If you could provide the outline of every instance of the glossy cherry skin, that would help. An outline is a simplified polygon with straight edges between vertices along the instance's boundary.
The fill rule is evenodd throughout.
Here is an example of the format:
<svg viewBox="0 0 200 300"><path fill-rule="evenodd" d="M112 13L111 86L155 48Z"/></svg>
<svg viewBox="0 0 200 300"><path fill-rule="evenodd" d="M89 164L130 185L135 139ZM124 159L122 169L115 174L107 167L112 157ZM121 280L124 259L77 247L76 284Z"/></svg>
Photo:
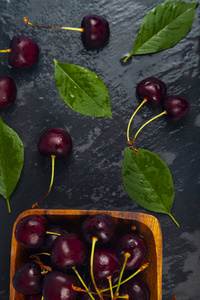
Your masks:
<svg viewBox="0 0 200 300"><path fill-rule="evenodd" d="M89 243L93 242L92 241L92 237L97 237L98 239L98 244L104 244L111 240L114 234L115 230L115 225L112 219L112 218L105 214L95 214L87 217L83 222L81 228L81 232L82 230L83 238Z"/></svg>
<svg viewBox="0 0 200 300"><path fill-rule="evenodd" d="M89 48L93 49L94 48L98 48L104 46L108 41L110 33L109 25L108 21L104 18L100 16L94 14L90 14L90 15L85 16L82 21L81 26L84 30L81 36L82 36L82 40L84 45Z"/></svg>
<svg viewBox="0 0 200 300"><path fill-rule="evenodd" d="M1 76L0 79L0 108L3 108L8 106L15 102L17 94L17 88L15 82L11 77L5 76Z"/></svg>
<svg viewBox="0 0 200 300"><path fill-rule="evenodd" d="M79 283L78 279L74 276L66 274L57 271L53 271L48 273L44 281L43 288L43 296L45 300L72 300L76 298L78 292L73 289L72 285L79 287Z"/></svg>
<svg viewBox="0 0 200 300"><path fill-rule="evenodd" d="M145 282L139 279L137 279L133 278L125 283L120 287L120 296L127 294L129 295L129 300L149 300L150 298L150 293L149 288Z"/></svg>
<svg viewBox="0 0 200 300"><path fill-rule="evenodd" d="M128 258L127 263L125 269L128 270L133 270L139 267L142 261L146 255L147 253L147 246L145 241L144 238L137 234L133 233L129 233L122 235L117 241L115 245L115 250L122 264L124 261L124 255L127 251L131 256Z"/></svg>
<svg viewBox="0 0 200 300"><path fill-rule="evenodd" d="M164 103L163 104L164 108L167 112L167 114L170 118L171 119L175 121L180 119L186 115L189 112L190 108L190 104L189 100L185 97L181 95L171 95L164 99Z"/></svg>
<svg viewBox="0 0 200 300"><path fill-rule="evenodd" d="M117 256L113 250L109 248L97 248L94 253L93 270L95 279L98 281L102 281L106 279L106 281L108 276L117 277L119 274L121 270L121 265L119 260Z"/></svg>
<svg viewBox="0 0 200 300"><path fill-rule="evenodd" d="M41 270L38 264L37 264L33 262L29 262L31 263L26 263L19 268L14 275L12 280L15 290L22 294L27 295L31 295L39 293L42 291L43 278L41 274Z"/></svg>
<svg viewBox="0 0 200 300"><path fill-rule="evenodd" d="M15 237L16 239L23 247L32 249L41 247L42 244L45 236L46 231L47 223L46 219L42 216L38 215L28 215L21 219L20 219L16 226L15 233Z"/></svg>
<svg viewBox="0 0 200 300"><path fill-rule="evenodd" d="M63 271L70 268L74 266L79 266L83 264L86 260L87 256L87 250L85 244L82 240L78 235L72 233L68 233L60 236L56 239L52 246L51 257L51 262L53 267L59 270Z"/></svg>
<svg viewBox="0 0 200 300"><path fill-rule="evenodd" d="M31 39L25 36L19 35L20 36L15 36L11 41L10 45L11 51L9 55L9 63L12 67L22 69L26 69L31 67L36 64L37 61L39 56L39 49L37 44Z"/></svg>
<svg viewBox="0 0 200 300"><path fill-rule="evenodd" d="M136 93L138 97L142 100L145 98L147 99L147 103L152 106L155 107L161 104L161 103L164 99L166 95L167 89L165 83L159 79L158 79L154 77L148 77L140 82L137 86L136 89Z"/></svg>
<svg viewBox="0 0 200 300"><path fill-rule="evenodd" d="M38 150L42 155L49 156L55 155L57 159L58 158L65 158L71 154L72 148L72 140L70 134L65 130L61 128L51 128L43 133L40 138L38 142Z"/></svg>

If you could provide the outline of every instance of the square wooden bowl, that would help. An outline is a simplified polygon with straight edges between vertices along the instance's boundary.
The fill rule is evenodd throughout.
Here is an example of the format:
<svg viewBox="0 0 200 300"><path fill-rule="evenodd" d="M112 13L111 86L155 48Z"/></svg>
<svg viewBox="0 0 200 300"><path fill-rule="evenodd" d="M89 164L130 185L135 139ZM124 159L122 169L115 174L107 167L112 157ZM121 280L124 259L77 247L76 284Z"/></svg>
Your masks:
<svg viewBox="0 0 200 300"><path fill-rule="evenodd" d="M100 213L104 213L111 216L117 228L116 232L118 236L126 232L130 227L135 226L138 232L143 236L146 241L148 249L148 253L144 261L150 263L148 268L143 271L139 274L140 278L144 279L150 288L150 300L162 300L162 236L160 226L158 221L154 216L147 214L130 212L85 210L73 210L35 209L26 211L19 215L13 227L12 237L11 252L10 277L10 300L26 300L25 296L16 292L12 284L12 279L16 271L27 259L27 253L28 251L18 244L15 238L15 231L16 225L20 219L28 215L34 214L38 214L46 217L49 222L56 224L56 223L66 225L65 227L68 228L77 233L83 220L89 215Z"/></svg>

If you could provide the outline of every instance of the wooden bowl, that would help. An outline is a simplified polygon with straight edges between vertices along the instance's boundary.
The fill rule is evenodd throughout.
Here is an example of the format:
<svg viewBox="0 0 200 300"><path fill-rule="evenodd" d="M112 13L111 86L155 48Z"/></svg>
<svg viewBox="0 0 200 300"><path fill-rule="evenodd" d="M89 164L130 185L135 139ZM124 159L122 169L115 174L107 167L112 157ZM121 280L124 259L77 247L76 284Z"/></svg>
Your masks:
<svg viewBox="0 0 200 300"><path fill-rule="evenodd" d="M27 259L28 251L21 246L15 239L15 231L16 225L20 219L28 215L35 214L45 216L49 222L61 224L65 226L69 232L71 231L76 233L84 219L89 215L100 213L104 213L112 217L113 220L117 227L116 231L118 236L125 232L133 226L136 226L138 232L143 236L147 243L148 249L148 253L143 262L150 262L149 267L137 275L142 279L144 279L150 288L151 300L162 300L162 236L160 226L158 221L154 216L146 214L130 212L107 211L81 210L71 210L35 209L26 211L19 215L13 227L11 250L10 279L10 300L24 300L27 298L23 295L18 293L14 288L12 284L12 279L16 271Z"/></svg>

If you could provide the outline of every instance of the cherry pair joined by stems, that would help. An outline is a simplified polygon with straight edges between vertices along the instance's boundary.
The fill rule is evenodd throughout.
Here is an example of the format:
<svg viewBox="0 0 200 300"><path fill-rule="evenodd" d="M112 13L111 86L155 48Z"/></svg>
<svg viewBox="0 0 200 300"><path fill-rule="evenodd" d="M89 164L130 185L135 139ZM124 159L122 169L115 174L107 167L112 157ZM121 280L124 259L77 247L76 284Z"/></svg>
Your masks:
<svg viewBox="0 0 200 300"><path fill-rule="evenodd" d="M39 48L37 44L33 40L26 36L21 35L17 35L19 36L16 36L12 39L10 44L10 48L5 50L0 50L0 52L10 53L9 54L8 60L10 65L14 68L22 69L26 69L31 67L36 64L37 61L39 56Z"/></svg>
<svg viewBox="0 0 200 300"><path fill-rule="evenodd" d="M43 133L40 138L38 142L38 149L39 153L45 156L50 157L51 157L52 163L51 179L48 192L47 193L44 198L40 201L35 203L32 207L33 208L37 207L40 204L44 201L49 194L53 185L55 168L55 159L58 158L62 158L62 159L66 158L71 154L72 150L72 140L70 134L65 130L61 128L51 128Z"/></svg>
<svg viewBox="0 0 200 300"><path fill-rule="evenodd" d="M59 27L55 26L51 27L47 26L42 26L34 24L28 21L27 17L24 17L24 21L29 25L41 28L52 29L59 29L72 30L81 32L81 36L83 44L87 47L91 49L95 49L104 46L108 41L110 33L109 25L108 21L104 18L100 16L93 14L91 14L84 17L81 23L81 28L65 27Z"/></svg>
<svg viewBox="0 0 200 300"><path fill-rule="evenodd" d="M162 116L162 115L166 115L174 121L180 120L183 117L189 112L190 108L190 104L187 98L181 95L171 95L166 98L167 89L165 83L159 79L152 77L148 77L139 83L136 88L136 93L138 97L142 100L141 104L138 107L134 112L129 121L127 129L127 139L129 146L133 146L137 136L142 129L148 124L152 121ZM148 121L139 128L134 137L130 140L129 134L131 122L138 111L146 102L151 106L155 107L163 103L164 111L159 114Z"/></svg>

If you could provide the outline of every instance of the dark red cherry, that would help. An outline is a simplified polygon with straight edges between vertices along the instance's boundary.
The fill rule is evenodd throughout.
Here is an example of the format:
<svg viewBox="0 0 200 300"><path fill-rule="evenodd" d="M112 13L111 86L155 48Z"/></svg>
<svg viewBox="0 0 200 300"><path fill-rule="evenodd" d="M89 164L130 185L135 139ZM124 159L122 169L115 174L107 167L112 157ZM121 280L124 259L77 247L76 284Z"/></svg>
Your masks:
<svg viewBox="0 0 200 300"><path fill-rule="evenodd" d="M121 270L121 265L119 260L116 254L112 249L108 248L97 248L94 253L94 257L93 266L94 276L97 281L101 281L105 279L109 276L115 277L118 276Z"/></svg>
<svg viewBox="0 0 200 300"><path fill-rule="evenodd" d="M38 142L38 150L42 155L49 156L55 155L57 159L58 158L66 158L71 153L72 149L72 140L70 135L66 130L59 128L52 128L43 133Z"/></svg>
<svg viewBox="0 0 200 300"><path fill-rule="evenodd" d="M166 91L167 91L165 83L159 79L158 79L154 77L148 77L140 82L137 86L136 89L136 93L138 97L142 100L145 98L147 99L147 103L148 103L152 106L158 106L164 99L166 95Z"/></svg>
<svg viewBox="0 0 200 300"><path fill-rule="evenodd" d="M42 245L46 231L47 223L46 219L43 216L39 215L28 215L19 220L19 221L16 226L15 233L15 237L18 242L24 247L27 248L38 248Z"/></svg>
<svg viewBox="0 0 200 300"><path fill-rule="evenodd" d="M181 95L171 95L164 99L164 103L163 104L164 108L167 112L167 115L173 120L178 120L185 116L189 111L190 109L190 104L189 100L185 97Z"/></svg>
<svg viewBox="0 0 200 300"><path fill-rule="evenodd" d="M60 225L55 224L51 224L47 226L46 231L47 233L44 238L43 243L41 247L41 251L46 252L51 252L51 249L54 242L58 237L60 235L67 233L67 231L63 229ZM56 234L53 234L54 233Z"/></svg>
<svg viewBox="0 0 200 300"><path fill-rule="evenodd" d="M26 69L33 66L37 62L39 54L39 50L38 46L33 40L28 37L21 35L17 36L16 36L11 40L10 47L11 51L9 55L9 64L13 67L15 68Z"/></svg>
<svg viewBox="0 0 200 300"><path fill-rule="evenodd" d="M1 76L0 79L0 108L3 108L8 106L15 102L17 94L17 89L16 85L14 81L11 77L5 76Z"/></svg>
<svg viewBox="0 0 200 300"><path fill-rule="evenodd" d="M78 235L72 233L68 233L60 236L55 240L52 246L51 257L51 262L54 267L59 270L63 270L68 269L74 266L79 266L83 264L86 260L87 256L87 252L85 244L82 240Z"/></svg>
<svg viewBox="0 0 200 300"><path fill-rule="evenodd" d="M129 300L149 300L150 298L150 293L149 288L145 282L140 279L136 279L134 278L124 283L120 288L120 296L122 296L128 294L129 296Z"/></svg>
<svg viewBox="0 0 200 300"><path fill-rule="evenodd" d="M36 294L29 296L28 300L42 300L42 293L37 293L39 294Z"/></svg>
<svg viewBox="0 0 200 300"><path fill-rule="evenodd" d="M43 278L41 274L41 270L38 264L34 263L26 263L19 268L14 275L12 280L14 289L22 294L27 295L31 295L39 293L42 291Z"/></svg>
<svg viewBox="0 0 200 300"><path fill-rule="evenodd" d="M97 48L105 45L108 41L110 33L109 25L108 21L104 18L100 16L94 14L90 14L90 15L85 16L82 21L81 26L84 30L81 35L82 36L82 40L85 46L91 48Z"/></svg>
<svg viewBox="0 0 200 300"><path fill-rule="evenodd" d="M101 244L108 243L106 242L110 241L114 234L115 229L115 225L111 217L107 215L102 213L103 214L96 214L88 216L83 222L81 228L81 232L82 230L83 237L88 243L92 243L92 237L97 237L98 239L98 243Z"/></svg>
<svg viewBox="0 0 200 300"><path fill-rule="evenodd" d="M130 254L131 255L128 259L126 265L126 270L132 270L138 268L143 260L147 253L147 246L145 241L144 238L137 234L133 233L129 233L122 235L117 241L115 245L115 251L121 262L122 264L124 261L124 255L126 252Z"/></svg>
<svg viewBox="0 0 200 300"><path fill-rule="evenodd" d="M78 292L73 289L72 286L73 285L78 287L79 286L79 282L77 278L75 276L66 274L57 271L53 271L48 273L44 281L43 288L43 296L45 300L72 300L76 298Z"/></svg>

